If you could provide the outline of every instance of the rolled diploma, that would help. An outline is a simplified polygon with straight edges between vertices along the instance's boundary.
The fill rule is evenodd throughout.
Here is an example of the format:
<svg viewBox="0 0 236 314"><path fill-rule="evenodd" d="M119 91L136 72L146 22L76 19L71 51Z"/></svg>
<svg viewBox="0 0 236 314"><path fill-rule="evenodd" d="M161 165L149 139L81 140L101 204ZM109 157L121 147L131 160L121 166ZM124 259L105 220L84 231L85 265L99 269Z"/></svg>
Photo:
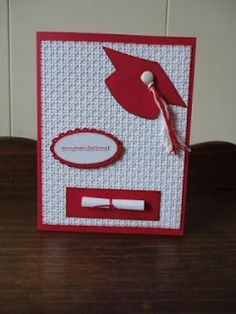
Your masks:
<svg viewBox="0 0 236 314"><path fill-rule="evenodd" d="M145 206L145 204L144 200L139 200L121 199L112 199L112 204L115 208L119 209L130 210L140 210L138 211L144 210ZM81 203L82 207L108 206L109 206L110 202L109 199L104 198L88 197L82 197Z"/></svg>

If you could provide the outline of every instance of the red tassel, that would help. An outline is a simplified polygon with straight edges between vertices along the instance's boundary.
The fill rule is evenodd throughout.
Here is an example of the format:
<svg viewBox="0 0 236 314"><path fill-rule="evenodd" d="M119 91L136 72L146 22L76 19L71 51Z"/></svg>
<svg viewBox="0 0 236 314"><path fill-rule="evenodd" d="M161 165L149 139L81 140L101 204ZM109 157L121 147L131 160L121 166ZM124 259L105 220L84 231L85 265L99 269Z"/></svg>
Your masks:
<svg viewBox="0 0 236 314"><path fill-rule="evenodd" d="M155 87L153 83L148 87L151 92L153 96L154 100L164 119L167 133L171 146L170 154L174 154L176 155L181 150L185 151L190 152L190 148L184 143L176 133L172 125L172 113L169 111L168 106L164 100L160 95L158 91Z"/></svg>

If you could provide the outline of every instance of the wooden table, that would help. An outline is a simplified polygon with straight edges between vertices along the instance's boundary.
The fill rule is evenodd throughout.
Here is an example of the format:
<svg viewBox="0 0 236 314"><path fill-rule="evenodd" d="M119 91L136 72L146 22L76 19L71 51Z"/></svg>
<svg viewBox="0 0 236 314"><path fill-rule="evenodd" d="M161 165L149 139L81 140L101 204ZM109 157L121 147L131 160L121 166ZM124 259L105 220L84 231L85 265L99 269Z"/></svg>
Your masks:
<svg viewBox="0 0 236 314"><path fill-rule="evenodd" d="M109 313L113 314L122 313L236 313L236 207L236 186L235 145L224 143L211 143L195 145L191 154L186 219L186 229L184 237L176 237L140 235L92 234L42 232L36 231L35 160L35 142L27 140L3 138L0 142L0 287L0 313Z"/></svg>

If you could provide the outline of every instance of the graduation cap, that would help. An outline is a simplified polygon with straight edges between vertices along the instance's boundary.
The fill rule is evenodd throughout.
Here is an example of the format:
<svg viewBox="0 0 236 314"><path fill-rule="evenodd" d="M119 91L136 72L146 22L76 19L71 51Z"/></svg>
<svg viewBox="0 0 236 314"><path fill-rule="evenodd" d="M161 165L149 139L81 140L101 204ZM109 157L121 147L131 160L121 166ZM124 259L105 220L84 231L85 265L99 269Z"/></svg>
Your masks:
<svg viewBox="0 0 236 314"><path fill-rule="evenodd" d="M115 68L115 71L106 78L105 82L110 92L120 105L128 112L141 118L150 119L156 119L160 114L162 117L164 122L165 136L170 147L170 153L177 154L180 149L187 151L189 151L189 149L174 130L173 123L173 112L169 109L169 104L177 106L186 107L186 105L168 76L159 63L153 61L140 58L119 52L109 48L103 47L105 51Z"/></svg>

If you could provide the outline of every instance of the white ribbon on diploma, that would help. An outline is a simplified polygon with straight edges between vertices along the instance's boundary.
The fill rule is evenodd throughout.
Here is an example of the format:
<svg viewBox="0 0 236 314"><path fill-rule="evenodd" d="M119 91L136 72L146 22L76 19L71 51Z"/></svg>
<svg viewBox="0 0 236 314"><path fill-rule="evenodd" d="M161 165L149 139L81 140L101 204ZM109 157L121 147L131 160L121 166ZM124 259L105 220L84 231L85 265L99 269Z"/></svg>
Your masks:
<svg viewBox="0 0 236 314"><path fill-rule="evenodd" d="M82 197L81 202L81 206L83 207L96 208L110 208L126 210L134 210L143 211L145 208L145 202L144 200L140 200L120 199L108 199L104 198L88 197Z"/></svg>

